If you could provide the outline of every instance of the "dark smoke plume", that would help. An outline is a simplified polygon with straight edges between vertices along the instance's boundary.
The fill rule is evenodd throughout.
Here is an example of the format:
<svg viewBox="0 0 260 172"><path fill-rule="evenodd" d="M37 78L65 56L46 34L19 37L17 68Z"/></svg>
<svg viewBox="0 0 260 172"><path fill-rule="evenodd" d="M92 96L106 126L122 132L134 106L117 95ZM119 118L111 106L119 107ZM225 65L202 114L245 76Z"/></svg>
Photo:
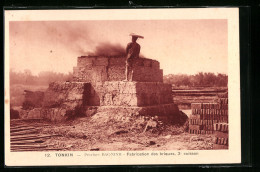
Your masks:
<svg viewBox="0 0 260 172"><path fill-rule="evenodd" d="M93 44L93 40L90 37L88 32L88 28L86 23L77 21L78 22L69 21L65 22L65 21L61 22L45 22L43 23L47 29L47 31L48 35L52 36L54 41L57 41L62 44L66 47L81 54L83 54L86 52L85 49L88 45Z"/></svg>
<svg viewBox="0 0 260 172"><path fill-rule="evenodd" d="M89 26L87 22L81 21L17 21L13 22L10 22L10 38L13 43L16 38L22 38L26 41L34 44L40 47L44 47L46 44L50 43L56 45L52 50L55 51L59 48L62 47L67 49L79 53L77 54L82 54L86 53L87 48L95 43L91 37L89 33Z"/></svg>
<svg viewBox="0 0 260 172"><path fill-rule="evenodd" d="M122 45L118 44L113 44L106 42L102 42L104 43L101 43L96 47L94 52L88 52L87 54L90 56L124 56L125 54L125 49Z"/></svg>
<svg viewBox="0 0 260 172"><path fill-rule="evenodd" d="M79 53L79 55L101 56L120 56L125 55L125 49L122 45L118 44L112 44L108 42L106 42L100 43L96 46L95 51L87 52L87 48L88 49L96 42L91 37L88 32L88 24L84 22L79 22L78 20L75 24L75 22L69 21L71 22L45 22L44 24L47 29L47 31L48 35L52 35L54 39L68 48L73 50Z"/></svg>
<svg viewBox="0 0 260 172"><path fill-rule="evenodd" d="M51 50L55 52L58 48L64 48L71 51L75 52L79 55L100 56L125 56L125 47L119 44L115 44L108 42L99 42L91 33L89 29L89 22L85 21L32 21L34 22L28 21L22 22L10 22L10 38L14 38L18 36L24 36L28 42L33 43L40 47L44 47L46 44L50 43L55 45Z"/></svg>

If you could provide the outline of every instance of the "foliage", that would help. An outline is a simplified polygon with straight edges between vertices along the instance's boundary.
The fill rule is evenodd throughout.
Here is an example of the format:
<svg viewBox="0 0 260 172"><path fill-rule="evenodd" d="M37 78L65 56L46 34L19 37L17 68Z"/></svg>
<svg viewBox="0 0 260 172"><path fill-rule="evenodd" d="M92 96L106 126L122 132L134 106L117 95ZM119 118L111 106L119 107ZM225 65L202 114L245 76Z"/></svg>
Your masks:
<svg viewBox="0 0 260 172"><path fill-rule="evenodd" d="M180 74L171 74L164 76L164 82L167 83L172 84L176 86L187 86L191 87L198 86L211 86L226 87L228 83L228 76L225 74L221 74L207 73L199 72L199 73L194 75Z"/></svg>
<svg viewBox="0 0 260 172"><path fill-rule="evenodd" d="M72 73L66 74L53 72L51 71L45 71L41 72L37 75L33 75L30 70L24 70L24 72L16 72L12 70L10 70L10 85L14 84L33 85L47 85L51 82L58 81L68 81L72 79Z"/></svg>
<svg viewBox="0 0 260 172"><path fill-rule="evenodd" d="M15 106L22 106L22 105L24 101L24 90L37 91L45 91L47 88L50 82L59 81L70 81L72 78L72 73L67 74L59 73L48 71L41 72L37 75L33 75L30 70L25 70L22 72L16 72L12 70L10 70L10 100L12 105Z"/></svg>

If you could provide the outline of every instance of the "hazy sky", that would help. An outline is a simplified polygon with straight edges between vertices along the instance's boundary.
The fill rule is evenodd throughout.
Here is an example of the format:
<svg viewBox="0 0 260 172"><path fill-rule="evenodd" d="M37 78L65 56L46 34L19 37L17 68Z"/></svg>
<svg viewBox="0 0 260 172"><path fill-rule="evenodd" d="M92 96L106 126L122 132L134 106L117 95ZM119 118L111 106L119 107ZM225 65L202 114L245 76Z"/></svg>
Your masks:
<svg viewBox="0 0 260 172"><path fill-rule="evenodd" d="M18 21L10 22L10 67L16 71L22 71L25 69L30 69L34 75L42 71L71 72L76 64L77 56L88 55L88 52L95 52L95 48L103 43L126 47L127 43L131 41L130 33L136 33L145 37L137 41L141 46L141 54L148 58L156 59L160 62L160 66L163 70L165 74L175 74L179 73L188 74L194 74L198 72L206 72L223 73L227 74L228 70L227 66L228 64L227 20L209 20L156 20L102 21L41 21L37 22L33 21Z"/></svg>

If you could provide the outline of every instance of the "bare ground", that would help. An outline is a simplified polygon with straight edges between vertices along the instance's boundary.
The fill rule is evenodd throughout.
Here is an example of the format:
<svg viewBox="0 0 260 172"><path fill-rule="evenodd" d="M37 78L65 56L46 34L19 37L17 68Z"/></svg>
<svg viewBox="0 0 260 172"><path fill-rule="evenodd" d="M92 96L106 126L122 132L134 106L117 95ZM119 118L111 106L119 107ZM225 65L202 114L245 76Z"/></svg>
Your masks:
<svg viewBox="0 0 260 172"><path fill-rule="evenodd" d="M104 125L100 124L91 123L91 117L83 117L72 121L68 121L64 123L54 123L42 120L12 120L10 124L14 126L19 125L37 126L40 129L38 134L43 135L49 134L54 135L60 135L58 136L54 136L45 140L45 142L40 145L47 145L48 148L55 150L78 151L125 151L134 150L132 151L141 150L204 150L213 149L213 135L200 135L190 134L184 131L187 129L187 125L181 126L166 126L162 129L149 127L145 130L145 126L139 126L140 128L136 128L118 127L121 125L115 124L104 123Z"/></svg>

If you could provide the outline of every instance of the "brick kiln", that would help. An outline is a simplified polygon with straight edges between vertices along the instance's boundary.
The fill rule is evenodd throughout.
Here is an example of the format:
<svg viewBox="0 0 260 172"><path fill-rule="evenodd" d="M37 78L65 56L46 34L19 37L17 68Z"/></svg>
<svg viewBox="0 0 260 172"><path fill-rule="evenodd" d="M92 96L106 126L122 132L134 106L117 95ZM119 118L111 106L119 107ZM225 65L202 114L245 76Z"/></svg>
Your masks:
<svg viewBox="0 0 260 172"><path fill-rule="evenodd" d="M63 120L75 115L90 115L97 112L104 112L119 113L123 113L133 115L157 116L168 121L176 120L180 114L178 107L174 104L172 96L172 88L170 84L163 84L163 72L160 68L159 62L151 59L143 58L136 58L132 60L132 72L129 73L132 77L132 81L123 81L125 78L125 58L119 56L115 57L93 56L83 56L77 58L77 66L73 68L73 81L69 82L55 82L50 84L48 89L44 94L43 102L41 108L35 108L31 110L23 110L20 116L23 118L30 118L37 114L38 117L51 119L53 121L58 121Z"/></svg>

